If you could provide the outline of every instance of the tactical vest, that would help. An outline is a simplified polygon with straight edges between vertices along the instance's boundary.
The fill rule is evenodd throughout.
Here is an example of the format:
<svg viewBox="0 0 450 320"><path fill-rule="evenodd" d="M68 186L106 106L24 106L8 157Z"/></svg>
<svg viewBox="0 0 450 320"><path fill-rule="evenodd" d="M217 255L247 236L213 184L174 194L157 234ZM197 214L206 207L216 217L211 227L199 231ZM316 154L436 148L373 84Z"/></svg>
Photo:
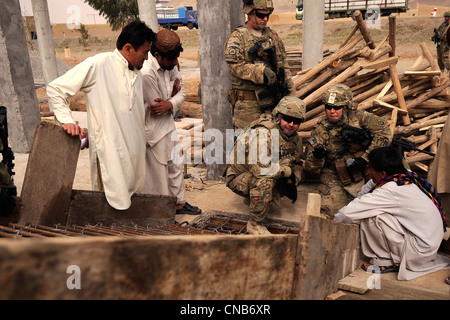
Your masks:
<svg viewBox="0 0 450 320"><path fill-rule="evenodd" d="M250 130L252 129L265 128L269 131L273 129L279 129L279 153L279 161L284 163L288 162L292 163L296 162L300 162L303 150L302 149L302 142L297 133L291 137L287 137L278 126L276 122L272 120L272 116L267 114L263 114L259 119L255 121L249 126ZM238 174L249 171L249 166L246 160L246 164L240 164L234 163L228 168L227 175L234 174ZM236 146L240 138L242 139L243 135L241 135L237 140L233 151L236 159L237 159L236 154L239 150ZM246 158L249 152L246 149Z"/></svg>
<svg viewBox="0 0 450 320"><path fill-rule="evenodd" d="M280 51L281 51L277 44L277 42L273 39L271 30L268 28L263 29L262 36L260 37L256 35L248 28L244 26L242 26L235 29L235 32L239 32L242 36L244 42L239 45L241 45L244 53L244 61L248 63L252 63L256 64L261 63L269 66L268 59L261 54L262 50L261 50L253 55L249 54L249 50L254 47L257 42L261 42L262 49L265 49L275 44L277 51L277 62L279 66L281 61L283 61L283 58ZM266 87L262 84L256 84L252 81L246 80L241 79L231 74L232 89L239 90L245 90L256 91Z"/></svg>
<svg viewBox="0 0 450 320"><path fill-rule="evenodd" d="M450 24L445 22L439 26L439 27L437 31L439 36L440 41L443 42L447 43L447 34L449 27L450 29Z"/></svg>

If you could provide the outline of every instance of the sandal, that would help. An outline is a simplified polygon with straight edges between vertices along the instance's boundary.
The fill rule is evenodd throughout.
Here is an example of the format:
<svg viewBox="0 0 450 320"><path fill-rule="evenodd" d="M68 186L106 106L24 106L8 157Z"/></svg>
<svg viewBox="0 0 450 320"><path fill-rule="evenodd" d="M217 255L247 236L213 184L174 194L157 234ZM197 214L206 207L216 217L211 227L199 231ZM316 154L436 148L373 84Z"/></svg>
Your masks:
<svg viewBox="0 0 450 320"><path fill-rule="evenodd" d="M382 274L387 273L398 272L399 268L399 267L394 265L390 266L379 266L368 264L369 265L364 264L360 267L365 271L371 273L378 273Z"/></svg>
<svg viewBox="0 0 450 320"><path fill-rule="evenodd" d="M194 215L198 215L202 213L202 210L195 206L190 205L187 201L184 206L181 209L177 210L176 209L176 214L183 214Z"/></svg>

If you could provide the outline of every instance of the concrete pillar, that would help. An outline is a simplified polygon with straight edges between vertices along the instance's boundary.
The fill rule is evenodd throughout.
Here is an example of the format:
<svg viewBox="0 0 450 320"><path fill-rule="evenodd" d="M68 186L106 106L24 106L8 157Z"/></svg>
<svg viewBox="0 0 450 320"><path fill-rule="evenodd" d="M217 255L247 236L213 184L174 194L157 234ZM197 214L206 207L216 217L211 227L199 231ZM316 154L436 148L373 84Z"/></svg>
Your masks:
<svg viewBox="0 0 450 320"><path fill-rule="evenodd" d="M32 6L38 40L38 44L42 66L43 74L45 83L48 84L59 76L58 72L53 39L52 29L50 21L47 0L31 0ZM50 111L53 109L49 103L49 105Z"/></svg>
<svg viewBox="0 0 450 320"><path fill-rule="evenodd" d="M231 87L231 81L228 67L225 61L224 50L224 45L228 37L236 26L243 25L244 17L241 0L220 1L202 0L198 0L197 4L199 24L199 41L200 45L199 52L201 82L201 95L203 111L203 119L205 132L206 151L214 149L211 153L214 158L214 163L208 163L211 157L205 159L207 166L207 178L214 180L220 179L226 166L226 129L232 129L232 108L227 98L228 91ZM210 142L206 139L211 137ZM210 135L206 135L207 131Z"/></svg>
<svg viewBox="0 0 450 320"><path fill-rule="evenodd" d="M36 128L40 122L40 116L30 61L24 31L20 7L19 0L2 1L2 8L0 12L0 95L1 104L7 106L8 116L8 128L12 151L20 153L28 153L30 152L34 134Z"/></svg>
<svg viewBox="0 0 450 320"><path fill-rule="evenodd" d="M324 28L324 12L325 0L304 0L303 30L303 54L302 69L304 70L314 66L323 59L323 50Z"/></svg>
<svg viewBox="0 0 450 320"><path fill-rule="evenodd" d="M156 9L156 4L155 0L137 0L138 4L140 20L145 22L155 33L157 33L159 29L157 18Z"/></svg>

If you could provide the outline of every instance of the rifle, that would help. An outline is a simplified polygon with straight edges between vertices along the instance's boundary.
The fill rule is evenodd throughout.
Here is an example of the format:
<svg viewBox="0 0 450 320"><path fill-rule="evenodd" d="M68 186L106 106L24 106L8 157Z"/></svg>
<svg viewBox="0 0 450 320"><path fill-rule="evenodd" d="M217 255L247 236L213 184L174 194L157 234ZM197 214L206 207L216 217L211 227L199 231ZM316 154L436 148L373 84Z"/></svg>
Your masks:
<svg viewBox="0 0 450 320"><path fill-rule="evenodd" d="M393 139L391 145L398 148L401 154L403 154L403 151L416 151L420 152L433 156L433 157L437 155L433 153L428 151L419 149L415 147L415 144L404 139Z"/></svg>
<svg viewBox="0 0 450 320"><path fill-rule="evenodd" d="M357 128L348 125L344 125L342 132L342 139L344 143L353 142L359 144L365 151L370 145L372 140L372 136L369 130ZM390 147L396 147L403 156L403 151L416 151L424 153L430 155L435 156L435 154L431 152L417 148L414 143L408 141L404 139L392 139Z"/></svg>
<svg viewBox="0 0 450 320"><path fill-rule="evenodd" d="M273 97L274 99L272 102L265 105L260 106L261 110L264 111L268 109L273 109L279 102L283 97L289 94L288 86L285 80L285 67L278 68L278 65L275 46L271 46L263 50L265 56L267 55L269 64L272 70L275 72L277 80L273 86L264 90L258 94L259 101L269 97ZM253 56L252 61L254 63L255 56L262 48L262 41L257 41L253 47L248 50L248 53Z"/></svg>
<svg viewBox="0 0 450 320"><path fill-rule="evenodd" d="M11 177L15 174L13 171L14 165L13 161L15 157L13 152L9 146L8 141L8 137L7 114L7 110L5 106L0 106L0 140L3 146L3 148L1 151L3 158L2 163L6 168L8 173ZM15 197L16 194L16 187L12 192Z"/></svg>
<svg viewBox="0 0 450 320"><path fill-rule="evenodd" d="M348 125L344 125L342 131L341 130L342 141L345 143L350 143L352 142L358 144L364 150L366 150L370 145L372 141L372 136L370 131L363 129L358 128Z"/></svg>
<svg viewBox="0 0 450 320"><path fill-rule="evenodd" d="M440 39L438 31L435 27L434 30L434 34L431 39L437 47L438 49L440 46Z"/></svg>

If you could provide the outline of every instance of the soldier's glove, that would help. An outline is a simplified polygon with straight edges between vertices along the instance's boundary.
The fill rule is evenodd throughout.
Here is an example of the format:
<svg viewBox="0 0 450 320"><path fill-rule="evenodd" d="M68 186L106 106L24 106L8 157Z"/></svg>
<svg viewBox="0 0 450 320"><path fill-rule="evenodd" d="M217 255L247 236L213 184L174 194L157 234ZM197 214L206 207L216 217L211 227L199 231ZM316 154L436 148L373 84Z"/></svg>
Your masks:
<svg viewBox="0 0 450 320"><path fill-rule="evenodd" d="M294 173L292 173L290 177L284 177L277 179L276 185L279 191L282 196L285 196L291 200L292 200L292 204L296 202L297 198L297 193L296 178Z"/></svg>
<svg viewBox="0 0 450 320"><path fill-rule="evenodd" d="M349 158L345 161L346 163L346 167L350 169L364 169L367 165L368 164L366 160L365 159L361 157L356 157L358 158Z"/></svg>
<svg viewBox="0 0 450 320"><path fill-rule="evenodd" d="M268 85L269 86L274 86L276 82L277 78L275 73L268 67L267 66L264 70L264 84Z"/></svg>
<svg viewBox="0 0 450 320"><path fill-rule="evenodd" d="M326 157L326 155L330 153L330 151L325 149L322 147L317 147L313 149L313 154L316 159L322 159Z"/></svg>

